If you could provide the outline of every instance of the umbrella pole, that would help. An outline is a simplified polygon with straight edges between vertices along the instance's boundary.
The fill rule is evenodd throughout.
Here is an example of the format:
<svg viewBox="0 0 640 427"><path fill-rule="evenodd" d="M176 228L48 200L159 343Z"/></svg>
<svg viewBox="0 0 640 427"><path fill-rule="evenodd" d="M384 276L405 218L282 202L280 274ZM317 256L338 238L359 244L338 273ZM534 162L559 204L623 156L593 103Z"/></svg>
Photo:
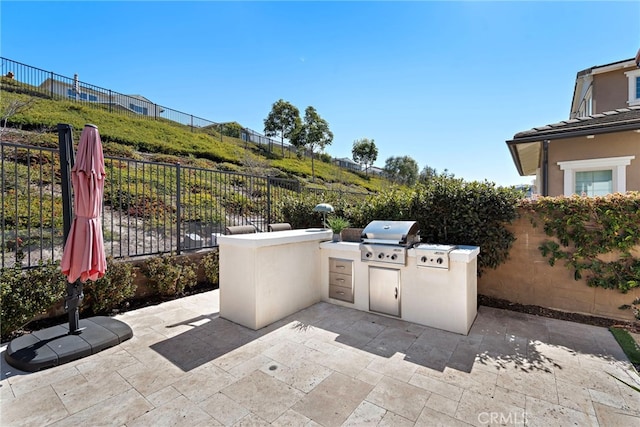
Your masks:
<svg viewBox="0 0 640 427"><path fill-rule="evenodd" d="M71 182L71 170L75 162L75 158L73 150L72 129L71 125L67 124L58 124L59 150L61 168L63 207L63 248L65 244L71 227L73 212ZM79 309L80 301L83 297L83 286L81 282L77 281L73 283L67 283L67 295L65 298L65 309L68 313L69 321L69 334L78 334L83 330L79 328Z"/></svg>
<svg viewBox="0 0 640 427"><path fill-rule="evenodd" d="M76 281L73 283L67 283L67 295L65 299L65 309L68 313L69 325L69 334L80 334L83 328L79 328L79 305L84 296L83 291L83 285L80 281Z"/></svg>

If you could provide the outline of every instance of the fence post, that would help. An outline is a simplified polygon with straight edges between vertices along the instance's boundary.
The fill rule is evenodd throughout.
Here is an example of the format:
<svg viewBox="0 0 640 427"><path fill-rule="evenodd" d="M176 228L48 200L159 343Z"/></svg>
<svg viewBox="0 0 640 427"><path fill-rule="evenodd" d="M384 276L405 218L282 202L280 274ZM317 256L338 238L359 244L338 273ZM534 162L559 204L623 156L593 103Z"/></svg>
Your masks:
<svg viewBox="0 0 640 427"><path fill-rule="evenodd" d="M157 104L154 103L154 116L156 121L158 117L157 110L158 112L158 108Z"/></svg>
<svg viewBox="0 0 640 427"><path fill-rule="evenodd" d="M191 129L192 133L194 131L193 122L193 115L190 115L191 121Z"/></svg>
<svg viewBox="0 0 640 427"><path fill-rule="evenodd" d="M271 224L272 222L272 212L271 205L272 207L271 200L271 177L267 175L267 224Z"/></svg>
<svg viewBox="0 0 640 427"><path fill-rule="evenodd" d="M181 230L181 182L180 184L181 168L180 163L176 163L176 213L177 217L176 224L177 230L176 228L177 246L176 251L177 255L181 255L181 246L180 242Z"/></svg>
<svg viewBox="0 0 640 427"><path fill-rule="evenodd" d="M50 83L51 81L50 87L51 97L53 100L54 92L54 73L52 72L50 72Z"/></svg>
<svg viewBox="0 0 640 427"><path fill-rule="evenodd" d="M113 101L112 96L112 92L109 88L109 111L111 114L112 110Z"/></svg>

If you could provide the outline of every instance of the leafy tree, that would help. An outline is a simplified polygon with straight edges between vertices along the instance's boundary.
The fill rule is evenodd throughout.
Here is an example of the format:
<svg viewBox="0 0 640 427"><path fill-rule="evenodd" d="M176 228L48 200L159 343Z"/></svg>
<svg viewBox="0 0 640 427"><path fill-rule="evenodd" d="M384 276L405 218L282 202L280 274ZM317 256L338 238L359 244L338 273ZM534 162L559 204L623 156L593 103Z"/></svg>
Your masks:
<svg viewBox="0 0 640 427"><path fill-rule="evenodd" d="M331 144L333 139L333 134L329 129L328 122L321 117L317 112L314 107L310 106L305 109L304 122L298 121L296 127L291 133L290 139L291 143L299 149L307 148L311 151L312 169L312 179L315 183L314 154L316 149L324 150L326 146Z"/></svg>
<svg viewBox="0 0 640 427"><path fill-rule="evenodd" d="M354 141L352 151L353 160L357 163L364 164L365 168L365 174L370 166L377 160L378 150L375 144L373 139L370 140L365 138Z"/></svg>
<svg viewBox="0 0 640 427"><path fill-rule="evenodd" d="M427 165L422 170L419 175L418 181L421 183L426 184L438 177L454 178L454 174L448 172L448 169L444 169L443 173L439 173L436 169L431 167Z"/></svg>
<svg viewBox="0 0 640 427"><path fill-rule="evenodd" d="M227 136L236 138L240 138L242 132L244 128L239 123L235 122L230 122L226 123L220 123L220 130L221 134Z"/></svg>
<svg viewBox="0 0 640 427"><path fill-rule="evenodd" d="M292 131L295 129L298 122L300 113L297 107L286 101L280 99L272 105L272 108L268 116L264 121L264 131L266 136L280 136L281 140L282 154L284 157L284 137L290 139Z"/></svg>
<svg viewBox="0 0 640 427"><path fill-rule="evenodd" d="M418 164L414 159L408 156L403 156L401 157L389 157L385 162L384 173L387 178L400 184L408 185L410 186L416 183L418 176Z"/></svg>

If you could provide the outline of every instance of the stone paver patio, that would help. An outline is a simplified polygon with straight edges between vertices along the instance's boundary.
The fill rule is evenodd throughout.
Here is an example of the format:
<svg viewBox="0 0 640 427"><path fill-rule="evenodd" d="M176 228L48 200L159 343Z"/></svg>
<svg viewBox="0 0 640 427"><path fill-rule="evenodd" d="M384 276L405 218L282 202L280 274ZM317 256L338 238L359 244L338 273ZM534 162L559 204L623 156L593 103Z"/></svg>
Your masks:
<svg viewBox="0 0 640 427"><path fill-rule="evenodd" d="M614 379L609 373L630 382L639 380L615 339L607 329L482 307L468 337L321 302L259 331L252 331L218 317L219 301L217 290L118 315L133 328L134 337L120 345L75 362L36 373L19 372L5 362L2 347L1 410L1 426L169 426L247 426L251 425L304 426L376 425L405 426L525 425L530 426L640 426L640 394Z"/></svg>

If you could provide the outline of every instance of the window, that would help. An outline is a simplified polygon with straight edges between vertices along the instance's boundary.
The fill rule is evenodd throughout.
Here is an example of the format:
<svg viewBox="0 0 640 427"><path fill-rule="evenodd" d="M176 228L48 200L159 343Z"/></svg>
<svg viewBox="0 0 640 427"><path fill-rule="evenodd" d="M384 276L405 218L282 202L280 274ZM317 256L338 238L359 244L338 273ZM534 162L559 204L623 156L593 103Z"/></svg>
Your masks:
<svg viewBox="0 0 640 427"><path fill-rule="evenodd" d="M602 196L613 193L613 182L612 169L607 170L597 171L579 171L575 172L575 189L574 194L589 196Z"/></svg>
<svg viewBox="0 0 640 427"><path fill-rule="evenodd" d="M81 92L76 93L73 89L69 88L67 91L68 98L73 99L88 100L93 102L97 102L98 100L97 96Z"/></svg>
<svg viewBox="0 0 640 427"><path fill-rule="evenodd" d="M130 109L139 114L148 115L148 109L144 107L130 103Z"/></svg>
<svg viewBox="0 0 640 427"><path fill-rule="evenodd" d="M626 168L636 156L618 157L557 162L564 174L564 196L570 196L576 194L580 195L595 196L600 196L616 192L622 193L626 192Z"/></svg>
<svg viewBox="0 0 640 427"><path fill-rule="evenodd" d="M628 78L628 105L632 106L635 105L640 105L640 69L636 69L636 70L625 72L625 74Z"/></svg>

